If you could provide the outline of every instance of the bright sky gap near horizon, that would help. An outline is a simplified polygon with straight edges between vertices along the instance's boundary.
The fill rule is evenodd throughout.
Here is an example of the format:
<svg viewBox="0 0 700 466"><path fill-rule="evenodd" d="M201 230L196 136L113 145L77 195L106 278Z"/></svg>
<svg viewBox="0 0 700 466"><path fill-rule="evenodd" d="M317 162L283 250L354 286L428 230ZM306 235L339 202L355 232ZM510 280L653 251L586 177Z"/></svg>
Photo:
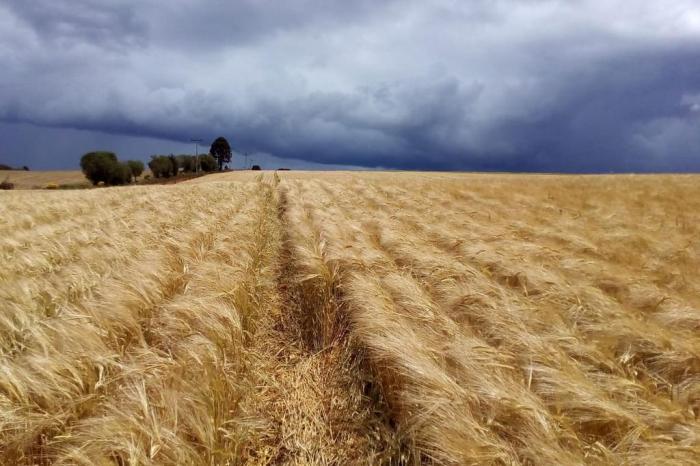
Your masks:
<svg viewBox="0 0 700 466"><path fill-rule="evenodd" d="M209 142L223 134L234 148L250 151L264 168L332 168L351 167L409 169L589 172L632 171L700 171L700 3L696 0L468 1L332 1L310 0L268 1L44 0L5 0L0 6L0 163L42 169L76 168L82 153L96 149L114 150L122 158L146 159L153 153L194 153L193 136Z"/></svg>

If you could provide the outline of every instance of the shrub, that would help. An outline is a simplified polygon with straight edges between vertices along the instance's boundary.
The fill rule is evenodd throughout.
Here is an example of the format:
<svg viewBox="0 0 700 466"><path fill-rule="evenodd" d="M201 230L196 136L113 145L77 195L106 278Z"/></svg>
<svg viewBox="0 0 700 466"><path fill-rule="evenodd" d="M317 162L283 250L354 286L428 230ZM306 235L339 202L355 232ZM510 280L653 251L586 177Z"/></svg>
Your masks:
<svg viewBox="0 0 700 466"><path fill-rule="evenodd" d="M207 172L211 172L216 171L217 167L217 162L215 158L209 154L200 156L199 160L200 166L202 171Z"/></svg>
<svg viewBox="0 0 700 466"><path fill-rule="evenodd" d="M60 186L56 183L53 182L51 183L46 184L44 188L47 189L58 189L59 187Z"/></svg>
<svg viewBox="0 0 700 466"><path fill-rule="evenodd" d="M138 178L143 172L145 168L144 164L140 161L130 160L126 162L128 165L130 169L131 173L134 178Z"/></svg>
<svg viewBox="0 0 700 466"><path fill-rule="evenodd" d="M0 183L0 190L10 190L14 189L14 184L9 181L9 178L7 178L1 182Z"/></svg>
<svg viewBox="0 0 700 466"><path fill-rule="evenodd" d="M261 169L260 165L253 165L251 169L252 170L257 170L257 171L261 170Z"/></svg>
<svg viewBox="0 0 700 466"><path fill-rule="evenodd" d="M89 152L82 156L80 164L82 170L86 177L96 186L100 181L109 184L110 175L114 168L118 163L116 155L113 152L99 151Z"/></svg>
<svg viewBox="0 0 700 466"><path fill-rule="evenodd" d="M81 167L87 178L95 185L102 183L106 185L122 185L130 183L132 179L132 169L129 163L119 162L115 154L111 152L101 151L86 153L81 159ZM140 167L134 166L135 169Z"/></svg>
<svg viewBox="0 0 700 466"><path fill-rule="evenodd" d="M183 172L188 172L188 173L196 171L196 160L195 156L183 154L176 156L177 163Z"/></svg>
<svg viewBox="0 0 700 466"><path fill-rule="evenodd" d="M107 184L112 185L120 185L129 184L132 179L132 172L130 167L128 163L118 162L113 165L111 169L108 177Z"/></svg>
<svg viewBox="0 0 700 466"><path fill-rule="evenodd" d="M163 155L154 155L148 165L155 178L159 178L163 177L168 178L172 175L172 164L168 157Z"/></svg>

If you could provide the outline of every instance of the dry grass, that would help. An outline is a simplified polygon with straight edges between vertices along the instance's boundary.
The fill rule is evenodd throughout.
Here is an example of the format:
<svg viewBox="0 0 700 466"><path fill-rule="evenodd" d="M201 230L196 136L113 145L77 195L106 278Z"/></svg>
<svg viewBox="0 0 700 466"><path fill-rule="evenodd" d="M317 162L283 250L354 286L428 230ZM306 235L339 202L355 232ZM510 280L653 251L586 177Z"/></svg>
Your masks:
<svg viewBox="0 0 700 466"><path fill-rule="evenodd" d="M268 173L234 172L209 176L175 186L134 187L72 192L0 192L0 255L0 457L5 464L694 464L700 455L700 183L696 176L612 176L588 177L337 172L326 174L291 172Z"/></svg>
<svg viewBox="0 0 700 466"><path fill-rule="evenodd" d="M51 184L58 185L89 185L89 181L85 177L83 173L79 170L45 171L0 170L0 180L7 179L15 185L15 189L42 189Z"/></svg>

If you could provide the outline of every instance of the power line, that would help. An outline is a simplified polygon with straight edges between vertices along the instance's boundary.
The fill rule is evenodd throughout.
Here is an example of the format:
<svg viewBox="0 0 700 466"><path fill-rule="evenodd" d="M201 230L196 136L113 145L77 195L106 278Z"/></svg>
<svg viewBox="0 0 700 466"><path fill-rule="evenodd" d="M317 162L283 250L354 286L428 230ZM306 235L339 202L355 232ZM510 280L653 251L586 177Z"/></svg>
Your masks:
<svg viewBox="0 0 700 466"><path fill-rule="evenodd" d="M195 149L196 147L195 156L195 173L197 174L199 170L198 153L198 146L202 141L202 139L198 139L192 138L190 140L191 142L195 142Z"/></svg>
<svg viewBox="0 0 700 466"><path fill-rule="evenodd" d="M249 151L244 150L231 146L230 145L232 152L236 153L245 157L245 162L244 168L247 169L249 168L248 163L248 158L250 155Z"/></svg>

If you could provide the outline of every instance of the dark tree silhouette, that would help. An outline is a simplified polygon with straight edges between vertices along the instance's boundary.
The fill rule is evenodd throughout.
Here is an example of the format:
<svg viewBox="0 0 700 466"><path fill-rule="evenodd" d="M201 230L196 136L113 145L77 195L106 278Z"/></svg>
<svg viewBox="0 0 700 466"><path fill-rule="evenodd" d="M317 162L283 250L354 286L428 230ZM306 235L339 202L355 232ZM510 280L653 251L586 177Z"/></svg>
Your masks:
<svg viewBox="0 0 700 466"><path fill-rule="evenodd" d="M222 171L224 164L231 161L232 154L230 146L227 140L223 137L218 137L212 144L210 148L210 154L216 159L218 163L219 171Z"/></svg>

